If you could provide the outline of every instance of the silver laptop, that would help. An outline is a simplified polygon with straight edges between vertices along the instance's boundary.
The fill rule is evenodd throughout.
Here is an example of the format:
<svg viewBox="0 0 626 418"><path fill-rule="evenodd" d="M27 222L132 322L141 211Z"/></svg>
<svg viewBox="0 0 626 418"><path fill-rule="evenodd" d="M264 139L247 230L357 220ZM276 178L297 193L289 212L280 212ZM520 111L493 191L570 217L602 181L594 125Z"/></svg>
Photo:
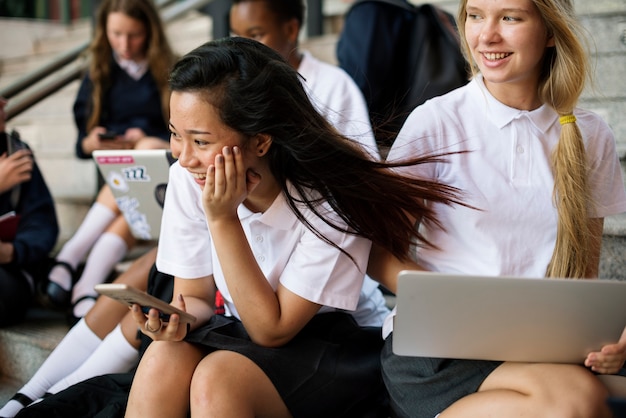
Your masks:
<svg viewBox="0 0 626 418"><path fill-rule="evenodd" d="M135 238L142 240L157 240L159 236L165 191L168 180L170 164L174 161L169 150L161 149L157 150L98 150L93 152L93 157L101 174L113 192L118 206L130 227L132 233Z"/></svg>
<svg viewBox="0 0 626 418"><path fill-rule="evenodd" d="M617 342L626 326L626 282L614 280L580 280L466 276L427 272L404 271L399 274L396 298L397 314L394 320L393 351L396 355L448 358L479 359L530 362L581 363L589 352L599 350L604 344Z"/></svg>

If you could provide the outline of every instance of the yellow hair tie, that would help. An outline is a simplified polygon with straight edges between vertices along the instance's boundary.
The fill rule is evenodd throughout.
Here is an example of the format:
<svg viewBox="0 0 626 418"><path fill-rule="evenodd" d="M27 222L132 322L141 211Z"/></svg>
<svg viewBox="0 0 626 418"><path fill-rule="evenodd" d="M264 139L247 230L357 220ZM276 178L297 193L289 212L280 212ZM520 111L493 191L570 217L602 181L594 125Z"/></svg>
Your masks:
<svg viewBox="0 0 626 418"><path fill-rule="evenodd" d="M572 114L569 115L561 116L559 119L560 124L563 125L570 123L575 123L576 121L576 117Z"/></svg>

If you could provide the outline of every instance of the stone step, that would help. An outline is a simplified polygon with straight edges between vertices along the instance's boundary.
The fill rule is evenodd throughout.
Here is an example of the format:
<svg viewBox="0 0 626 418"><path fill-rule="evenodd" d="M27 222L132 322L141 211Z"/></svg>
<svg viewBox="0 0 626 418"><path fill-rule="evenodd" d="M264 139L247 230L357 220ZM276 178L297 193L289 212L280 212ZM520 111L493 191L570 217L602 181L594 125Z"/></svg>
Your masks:
<svg viewBox="0 0 626 418"><path fill-rule="evenodd" d="M50 353L67 332L69 328L65 321L65 317L61 314L40 308L33 308L29 312L25 322L16 326L5 328L0 328L0 405L4 405L10 398L37 370Z"/></svg>

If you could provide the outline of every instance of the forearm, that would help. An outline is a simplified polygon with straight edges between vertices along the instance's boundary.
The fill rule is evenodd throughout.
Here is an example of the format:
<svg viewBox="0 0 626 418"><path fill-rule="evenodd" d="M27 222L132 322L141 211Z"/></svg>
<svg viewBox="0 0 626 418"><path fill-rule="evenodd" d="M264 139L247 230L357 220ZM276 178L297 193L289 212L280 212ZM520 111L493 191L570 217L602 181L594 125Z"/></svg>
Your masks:
<svg viewBox="0 0 626 418"><path fill-rule="evenodd" d="M210 227L218 258L231 296L243 323L252 339L264 340L278 338L283 335L281 320L281 308L276 294L259 267L238 219L234 218L211 223Z"/></svg>
<svg viewBox="0 0 626 418"><path fill-rule="evenodd" d="M184 310L192 315L196 317L196 321L191 325L191 329L194 329L208 321L214 315L215 285L211 276L210 276L194 279L184 279L177 277L174 280L174 287L170 304ZM178 299L181 294L184 301L184 306Z"/></svg>

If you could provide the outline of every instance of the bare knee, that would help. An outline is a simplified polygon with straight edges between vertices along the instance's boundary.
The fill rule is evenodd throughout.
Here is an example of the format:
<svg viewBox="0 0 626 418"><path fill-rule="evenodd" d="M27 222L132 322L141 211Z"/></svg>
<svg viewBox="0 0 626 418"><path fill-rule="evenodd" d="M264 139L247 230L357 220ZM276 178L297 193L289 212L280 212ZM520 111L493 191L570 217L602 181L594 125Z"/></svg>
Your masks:
<svg viewBox="0 0 626 418"><path fill-rule="evenodd" d="M216 351L203 359L196 369L192 378L190 395L192 416L205 417L221 417L226 416L249 417L270 417L275 418L290 417L290 413L270 380L254 362L240 354L227 351Z"/></svg>
<svg viewBox="0 0 626 418"><path fill-rule="evenodd" d="M231 402L230 397L238 397L238 393L237 388L233 386L233 380L237 380L232 373L236 367L233 364L232 352L217 351L205 357L200 363L194 372L191 384L191 405L203 410L207 416L218 416L221 410L226 407ZM241 402L245 401L241 398Z"/></svg>
<svg viewBox="0 0 626 418"><path fill-rule="evenodd" d="M564 366L547 378L540 372L534 377L537 381L537 390L531 392L530 394L538 403L542 416L558 418L578 418L611 417L607 404L608 392L603 384L590 372L582 367L574 366ZM555 372L552 367L548 372Z"/></svg>
<svg viewBox="0 0 626 418"><path fill-rule="evenodd" d="M140 362L135 378L135 380L142 379L153 382L169 378L185 380L190 381L194 370L201 358L201 352L194 346L184 342L155 341L149 345Z"/></svg>
<svg viewBox="0 0 626 418"><path fill-rule="evenodd" d="M571 385L569 390L563 391L568 393L564 396L562 408L564 412L564 417L583 418L602 417L610 417L611 414L607 404L608 392L606 388L598 378L584 368L580 367L578 371L569 383Z"/></svg>

